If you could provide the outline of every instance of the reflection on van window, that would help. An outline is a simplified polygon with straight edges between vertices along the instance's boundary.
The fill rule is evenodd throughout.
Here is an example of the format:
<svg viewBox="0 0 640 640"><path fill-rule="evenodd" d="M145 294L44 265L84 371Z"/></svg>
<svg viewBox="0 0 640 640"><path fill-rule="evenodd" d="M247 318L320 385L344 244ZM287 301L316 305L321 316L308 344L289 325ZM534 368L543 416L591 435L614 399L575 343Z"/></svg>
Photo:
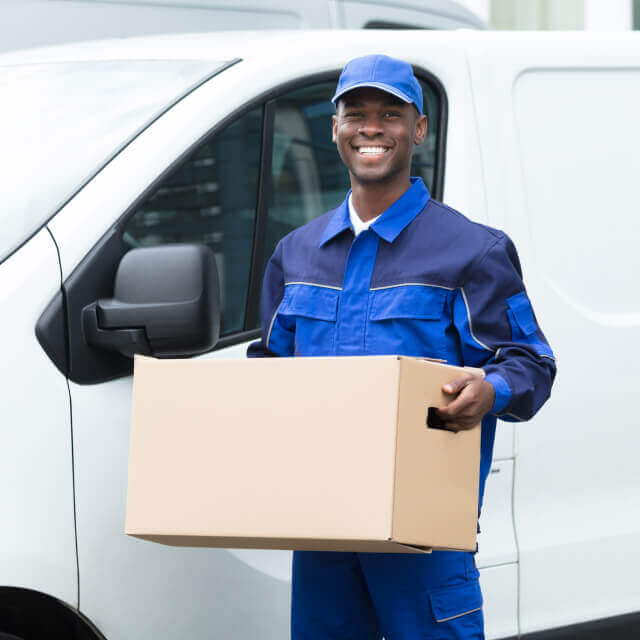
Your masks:
<svg viewBox="0 0 640 640"><path fill-rule="evenodd" d="M185 242L206 244L214 250L220 279L221 303L221 336L243 330L250 268L257 197L262 119L262 107L251 111L217 134L199 148L161 184L128 221L124 233L124 241L128 248Z"/></svg>
<svg viewBox="0 0 640 640"><path fill-rule="evenodd" d="M341 160L331 137L331 116L336 112L331 101L336 82L329 82L299 89L276 99L275 127L272 161L272 180L271 199L269 207L265 251L265 265L280 239L295 228L311 220L339 204L344 198L350 186L348 173ZM422 81L424 107L428 120L428 134L423 144L415 149L411 174L422 177L428 188L433 188L436 147L436 137L440 116L440 106L438 97L430 85Z"/></svg>

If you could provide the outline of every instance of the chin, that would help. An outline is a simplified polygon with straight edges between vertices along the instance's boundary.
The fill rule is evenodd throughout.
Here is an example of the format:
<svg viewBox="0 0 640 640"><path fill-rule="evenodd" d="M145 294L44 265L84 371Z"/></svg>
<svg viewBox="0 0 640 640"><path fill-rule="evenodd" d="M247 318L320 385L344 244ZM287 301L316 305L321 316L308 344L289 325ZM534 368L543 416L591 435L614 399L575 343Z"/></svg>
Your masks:
<svg viewBox="0 0 640 640"><path fill-rule="evenodd" d="M390 181L397 175L398 171L382 170L384 171L376 170L363 170L355 169L357 170L350 169L351 173L360 183L378 183Z"/></svg>

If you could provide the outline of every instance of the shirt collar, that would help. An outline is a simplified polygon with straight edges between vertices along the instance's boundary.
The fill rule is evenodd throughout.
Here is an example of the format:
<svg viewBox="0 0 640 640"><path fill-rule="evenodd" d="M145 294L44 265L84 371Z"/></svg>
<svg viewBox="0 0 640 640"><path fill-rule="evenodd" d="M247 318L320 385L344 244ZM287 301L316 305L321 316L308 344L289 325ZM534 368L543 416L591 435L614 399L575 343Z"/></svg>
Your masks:
<svg viewBox="0 0 640 640"><path fill-rule="evenodd" d="M393 242L400 233L426 205L430 197L429 193L421 178L417 177L410 177L411 186L390 207L386 209L370 227L381 237L388 242ZM321 238L319 245L321 247L329 241L351 226L348 205L348 198L351 192L349 191L346 198L335 210L329 221Z"/></svg>

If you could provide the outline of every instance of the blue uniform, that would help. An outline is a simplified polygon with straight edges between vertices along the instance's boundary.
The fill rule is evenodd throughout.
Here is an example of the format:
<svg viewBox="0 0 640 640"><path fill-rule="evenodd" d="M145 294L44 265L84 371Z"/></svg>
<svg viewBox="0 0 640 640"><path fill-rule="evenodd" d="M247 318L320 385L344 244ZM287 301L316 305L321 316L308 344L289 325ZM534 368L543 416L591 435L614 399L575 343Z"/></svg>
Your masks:
<svg viewBox="0 0 640 640"><path fill-rule="evenodd" d="M369 227L354 239L346 199L340 206L287 235L278 244L265 272L261 305L263 324L262 340L250 346L248 356L309 356L394 354L444 359L448 364L481 367L495 390L495 404L482 423L479 507L491 462L497 416L509 421L529 420L548 397L555 374L555 357L536 321L524 286L515 246L504 233L474 222L431 198L421 178L411 178L411 187ZM352 638L398 640L421 638L483 638L482 601L472 553L437 551L429 555L305 552L294 552L292 620L292 638Z"/></svg>

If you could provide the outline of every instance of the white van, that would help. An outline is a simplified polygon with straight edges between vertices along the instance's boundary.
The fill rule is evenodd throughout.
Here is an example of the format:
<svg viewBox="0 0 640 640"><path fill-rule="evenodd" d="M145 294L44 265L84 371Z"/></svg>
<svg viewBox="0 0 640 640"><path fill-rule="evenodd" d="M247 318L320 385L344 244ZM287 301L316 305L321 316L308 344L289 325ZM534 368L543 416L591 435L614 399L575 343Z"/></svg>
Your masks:
<svg viewBox="0 0 640 640"><path fill-rule="evenodd" d="M640 265L640 153L640 36L532 33L418 32L316 32L216 34L89 43L3 55L0 59L0 374L0 638L68 638L122 640L288 637L290 552L175 548L129 538L124 533L131 394L131 359L122 353L157 350L139 325L107 324L94 303L113 298L114 275L125 252L137 247L166 245L167 260L173 259L172 242L208 244L216 256L222 292L221 339L205 357L244 357L246 344L258 336L258 301L264 264L279 237L342 201L349 182L330 138L331 94L345 61L375 51L411 61L423 86L430 131L413 164L434 195L474 219L506 230L516 243L535 310L560 362L552 399L529 424L500 423L482 516L478 561L485 598L488 637L640 638L640 422L635 411L638 384L634 364L640 357L640 310L634 293Z"/></svg>
<svg viewBox="0 0 640 640"><path fill-rule="evenodd" d="M282 29L451 29L464 28L485 29L488 25L471 11L455 0L319 0L184 0L5 0L0 0L2 6L0 25L0 52L83 40L210 31Z"/></svg>

